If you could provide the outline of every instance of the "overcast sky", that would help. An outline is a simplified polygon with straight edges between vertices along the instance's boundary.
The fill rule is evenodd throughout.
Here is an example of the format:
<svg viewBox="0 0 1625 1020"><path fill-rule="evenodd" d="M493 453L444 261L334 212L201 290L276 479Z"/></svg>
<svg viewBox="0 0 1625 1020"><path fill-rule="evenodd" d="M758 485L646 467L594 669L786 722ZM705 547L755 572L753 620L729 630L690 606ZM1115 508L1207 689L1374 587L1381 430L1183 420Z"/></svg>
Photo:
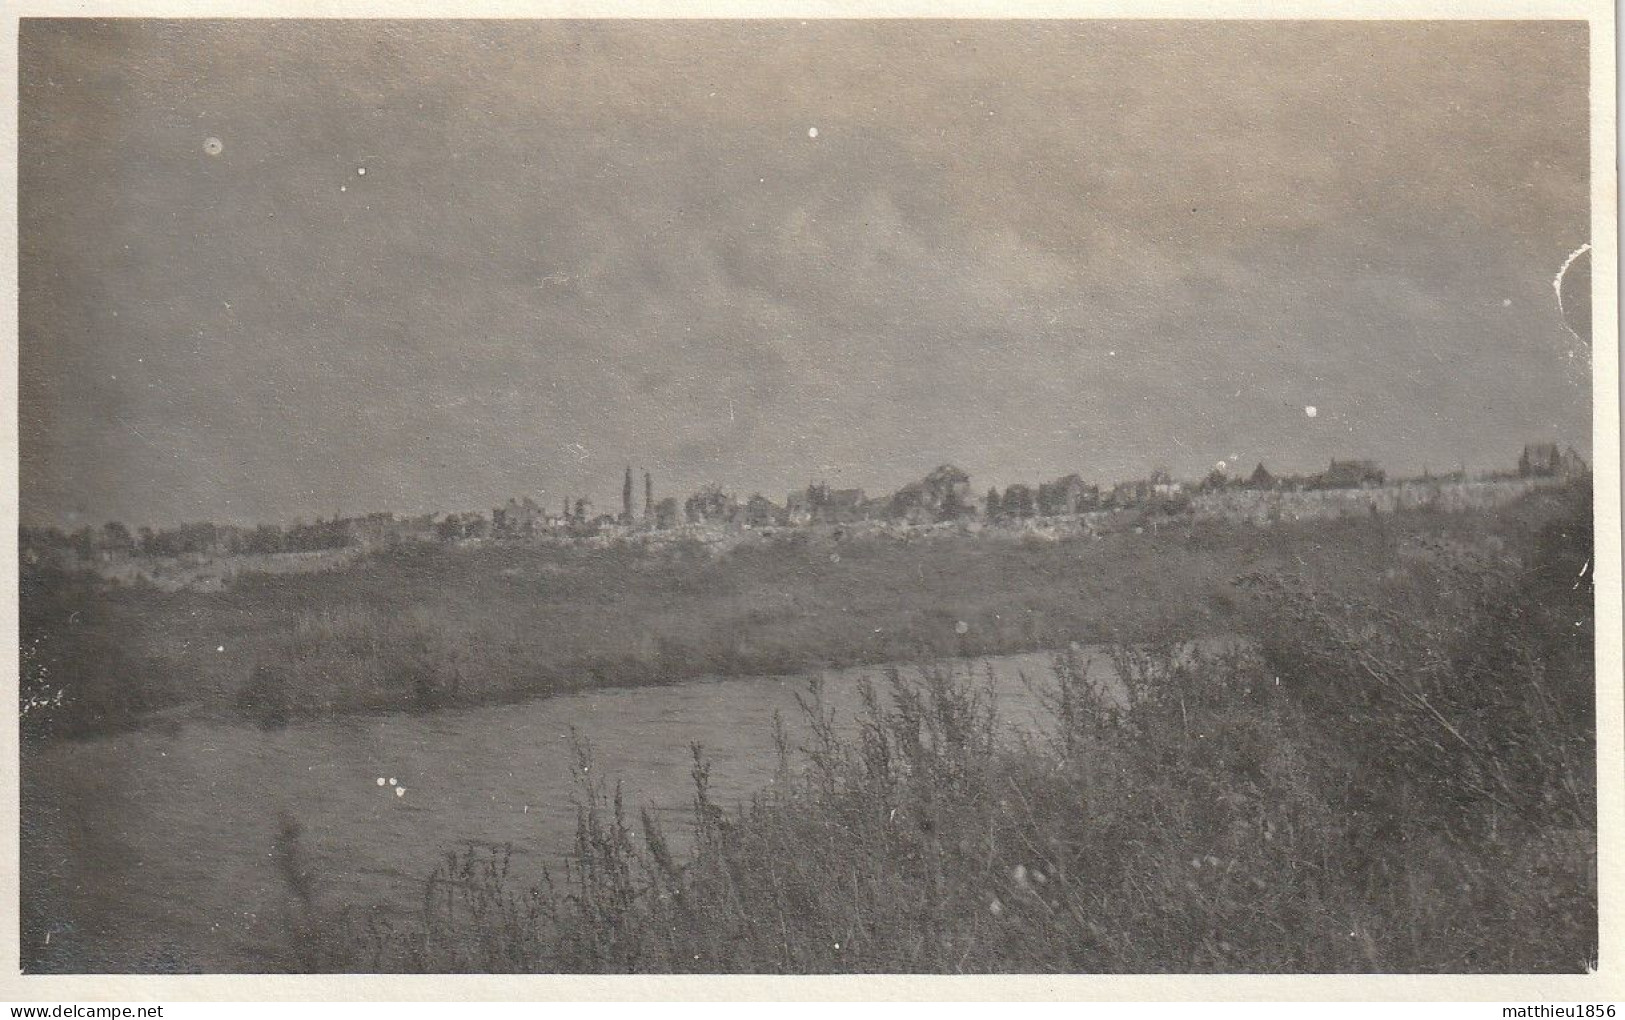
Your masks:
<svg viewBox="0 0 1625 1020"><path fill-rule="evenodd" d="M21 33L20 394L24 522L293 520L343 512L487 509L512 495L617 505L623 466L652 470L659 495L684 495L706 480L775 497L814 478L886 493L944 461L966 468L978 489L1076 472L1105 483L1164 468L1197 477L1220 460L1312 471L1334 456L1374 456L1393 472L1512 466L1525 441L1554 440L1589 451L1589 376L1555 308L1553 274L1589 236L1585 25L1496 23L810 22L27 22Z"/></svg>

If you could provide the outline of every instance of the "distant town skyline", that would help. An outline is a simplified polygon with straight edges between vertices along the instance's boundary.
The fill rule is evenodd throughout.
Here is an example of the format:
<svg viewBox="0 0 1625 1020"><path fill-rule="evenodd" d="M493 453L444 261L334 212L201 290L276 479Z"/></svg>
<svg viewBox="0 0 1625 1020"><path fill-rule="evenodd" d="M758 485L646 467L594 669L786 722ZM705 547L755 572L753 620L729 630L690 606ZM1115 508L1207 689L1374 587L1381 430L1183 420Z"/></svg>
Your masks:
<svg viewBox="0 0 1625 1020"><path fill-rule="evenodd" d="M775 499L818 479L880 495L952 462L984 490L1070 474L1109 484L1162 468L1194 480L1224 459L1236 469L1309 474L1336 458L1373 458L1394 474L1511 468L1525 443L1558 442L1591 457L1588 352L1560 318L1552 279L1588 236L1587 28L1572 22L188 22L24 19L21 30L19 189L21 509L24 524L267 522L378 512L488 511L514 497L619 508L626 465L679 501L708 481Z"/></svg>
<svg viewBox="0 0 1625 1020"><path fill-rule="evenodd" d="M1046 485L1076 478L1078 484L1104 492L1154 483L1165 476L1185 492L1194 493L1216 472L1224 476L1228 485L1245 485L1261 470L1271 485L1287 482L1317 483L1323 478L1367 470L1379 472L1389 486L1433 479L1445 481L1465 472L1468 478L1526 475L1531 452L1549 451L1554 474L1568 471L1578 450L1558 443L1527 444L1510 463L1479 468L1423 466L1419 474L1391 474L1372 458L1335 458L1315 471L1274 470L1267 459L1247 464L1220 461L1196 475L1182 475L1157 467L1130 478L1100 478L1075 470L1011 480L1002 485L983 486L967 472L972 505L980 506L990 490L1005 492L1018 487L1034 493ZM506 509L528 505L545 518L595 520L604 518L625 521L627 513L584 494L547 495L528 492L513 494L488 506L457 506L403 511L386 508L335 508L330 512L288 519L222 520L195 519L159 525L157 529L209 524L242 528L264 526L282 527L386 517L402 520L473 516L493 520ZM654 517L658 504L671 502L682 515L690 498L714 488L741 507L760 496L783 510L820 487L833 494L854 493L867 503L884 502L943 469L959 470L955 464L941 464L895 485L876 490L859 486L841 487L820 477L781 493L709 480L692 490L665 492L655 487L651 476L644 472L647 502L633 501L629 519L635 522ZM150 522L80 517L64 521L23 521L23 527L64 530L95 529L104 524L121 524L131 528L152 528ZM1589 471L1589 460L1581 455L1579 466ZM1340 482L1326 487L1346 487Z"/></svg>

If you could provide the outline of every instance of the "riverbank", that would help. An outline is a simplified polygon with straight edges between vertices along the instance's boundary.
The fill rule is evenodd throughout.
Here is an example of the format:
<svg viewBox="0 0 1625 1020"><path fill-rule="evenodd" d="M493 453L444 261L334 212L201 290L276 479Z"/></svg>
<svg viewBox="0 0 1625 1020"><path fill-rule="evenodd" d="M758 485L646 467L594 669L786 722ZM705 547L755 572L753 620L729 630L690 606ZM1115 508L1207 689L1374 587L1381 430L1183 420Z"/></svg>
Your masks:
<svg viewBox="0 0 1625 1020"><path fill-rule="evenodd" d="M195 722L34 746L23 760L22 947L29 972L138 972L156 970L227 973L309 969L308 953L340 928L414 924L421 916L424 880L449 853L508 847L509 877L520 885L541 882L544 866L560 874L575 845L580 779L575 742L591 742L594 776L612 776L633 812L647 810L667 824L679 849L687 848L693 742L707 747L712 797L729 806L745 803L775 779L774 719L778 717L796 746L809 742L797 700L810 692L806 676L695 680L661 687L590 690L512 704L297 721L275 731L232 722ZM1047 676L1051 655L1036 653L975 662L976 681L996 689L1006 733L1037 732L1045 711L1026 682ZM879 669L823 673L821 693L844 735L854 732L863 682L885 683Z"/></svg>
<svg viewBox="0 0 1625 1020"><path fill-rule="evenodd" d="M1085 533L996 541L968 537L916 542L885 535L825 535L737 548L721 556L694 542L661 547L414 547L366 555L317 573L240 573L222 591L173 591L27 567L21 577L24 731L30 739L51 739L169 724L179 718L238 719L274 728L294 719L496 703L597 687L663 684L701 676L781 675L856 665L992 655L1117 640L1144 642L1238 632L1247 601L1237 577L1288 569L1344 585L1365 586L1443 543L1499 555L1573 500L1571 487L1534 490L1511 504L1447 513L1424 509L1257 526L1221 520L1096 536Z"/></svg>

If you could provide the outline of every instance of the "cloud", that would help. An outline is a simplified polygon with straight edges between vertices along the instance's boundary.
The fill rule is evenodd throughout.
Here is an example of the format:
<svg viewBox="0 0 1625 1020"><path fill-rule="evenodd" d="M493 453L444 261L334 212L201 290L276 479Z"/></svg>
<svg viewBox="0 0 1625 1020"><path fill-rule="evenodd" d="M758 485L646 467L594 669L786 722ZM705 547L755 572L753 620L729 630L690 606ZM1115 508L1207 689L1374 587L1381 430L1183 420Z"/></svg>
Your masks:
<svg viewBox="0 0 1625 1020"><path fill-rule="evenodd" d="M1584 437L1590 403L1561 360L1572 344L1549 307L1552 266L1586 238L1585 26L1515 23L680 22L27 22L22 35L21 188L23 491L30 517L289 517L343 509L453 509L546 490L611 498L624 462L650 466L671 491L709 479L776 492L820 472L881 490L948 459L997 484L1044 474L1131 475L1157 462L1196 472L1233 445L1299 464L1350 451L1391 461L1505 460L1527 438ZM1354 430L1304 432L1301 409L1313 396Z"/></svg>

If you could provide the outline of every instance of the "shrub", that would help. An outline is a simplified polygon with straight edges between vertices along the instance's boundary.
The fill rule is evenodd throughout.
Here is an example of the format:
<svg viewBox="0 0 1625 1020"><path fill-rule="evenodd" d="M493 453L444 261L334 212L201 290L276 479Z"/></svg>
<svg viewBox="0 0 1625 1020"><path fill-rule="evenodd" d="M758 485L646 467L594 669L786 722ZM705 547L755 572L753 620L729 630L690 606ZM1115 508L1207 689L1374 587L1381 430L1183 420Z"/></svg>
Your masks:
<svg viewBox="0 0 1625 1020"><path fill-rule="evenodd" d="M1558 564L1589 557L1589 528L1566 528L1560 523L1544 532L1529 562L1433 546L1406 572L1371 592L1325 589L1282 576L1254 576L1247 581L1267 609L1258 631L1260 648L1274 673L1310 710L1310 715L1350 753L1364 800L1375 810L1404 816L1408 798L1421 798L1423 812L1463 831L1487 831L1506 824L1532 830L1595 826L1593 667L1590 584L1563 570L1567 585L1553 583Z"/></svg>

